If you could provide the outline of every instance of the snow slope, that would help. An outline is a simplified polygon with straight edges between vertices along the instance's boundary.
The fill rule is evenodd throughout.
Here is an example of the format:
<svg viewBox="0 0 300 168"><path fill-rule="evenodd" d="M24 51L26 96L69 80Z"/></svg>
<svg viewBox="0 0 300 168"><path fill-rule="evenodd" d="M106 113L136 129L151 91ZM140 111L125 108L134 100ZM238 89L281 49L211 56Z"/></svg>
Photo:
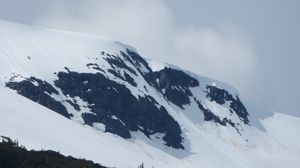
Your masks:
<svg viewBox="0 0 300 168"><path fill-rule="evenodd" d="M157 72L167 67L181 71L196 79L200 84L196 87L181 88L181 86L171 86L173 90L177 90L185 92L190 90L193 95L189 104L176 104L176 101L166 100L164 87L160 92L145 77L149 70L143 63L138 66L125 62L126 65L136 72L132 72L116 68L124 78L126 73L130 74L137 86L108 73L112 66L104 59L97 59L102 52L113 54L123 59L120 55L120 51L130 50L136 52L133 48L106 38L87 34L33 27L0 20L0 135L4 135L14 139L18 139L20 143L31 149L52 149L67 155L86 158L105 165L127 168L137 166L143 161L146 167L182 167L186 168L211 167L241 167L245 168L270 167L297 167L300 163L300 119L279 113L267 111L256 107L244 100L235 89L221 82L196 75L171 65L156 63L148 60L149 66L153 72ZM88 103L79 97L74 97L81 108L78 112L64 101L72 99L56 86L55 82L58 78L54 72L61 72L66 66L71 71L83 73L98 73L98 70L85 66L92 62L100 66L107 78L125 86L129 89L132 95L137 98L149 95L157 102L156 106L164 106L168 113L180 126L182 132L184 149L178 149L170 147L164 145L163 138L153 138L163 136L164 132L154 134L147 137L142 132L142 128L137 131L130 131L131 138L124 139L114 134L103 131L105 126L101 123L93 123L93 127L86 125L81 115L86 112L93 113ZM45 107L18 94L5 85L11 79L16 82L21 81L32 76L49 82L60 93L50 95L56 100L63 102L63 104L72 115L71 120ZM247 109L249 116L245 119L250 119L248 123L236 113L232 112L229 101L219 104L207 98L207 85L226 90L226 93L239 97ZM209 122L205 120L205 115L199 112L199 102L208 110L221 119L230 119L234 126L227 123L223 125L216 122ZM160 79L153 78L156 83L160 86ZM110 116L114 120L122 120L115 116ZM40 84L32 82L37 86ZM107 55L102 58L109 58Z"/></svg>

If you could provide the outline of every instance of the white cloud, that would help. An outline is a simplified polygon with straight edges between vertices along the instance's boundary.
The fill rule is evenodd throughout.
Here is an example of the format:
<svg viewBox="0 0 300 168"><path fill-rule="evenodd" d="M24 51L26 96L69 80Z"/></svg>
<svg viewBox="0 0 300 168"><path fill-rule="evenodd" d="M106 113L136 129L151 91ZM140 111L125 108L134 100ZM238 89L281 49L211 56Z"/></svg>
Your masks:
<svg viewBox="0 0 300 168"><path fill-rule="evenodd" d="M171 12L161 1L157 0L145 1L147 0L116 0L112 1L104 0L94 0L80 1L73 6L69 6L71 0L65 0L58 3L53 3L46 15L41 16L36 22L36 24L44 26L93 33L107 36L129 44L135 46L141 53L150 57L156 56L158 51L165 52L164 48L168 48L171 44L173 35L173 21Z"/></svg>
<svg viewBox="0 0 300 168"><path fill-rule="evenodd" d="M192 69L192 70L216 79L230 83L243 90L247 88L249 83L253 78L255 74L257 66L256 56L252 44L245 34L244 34L233 24L225 23L216 28L194 28L190 27L183 30L176 34L176 47L180 56L178 59L178 64L182 64L184 67Z"/></svg>
<svg viewBox="0 0 300 168"><path fill-rule="evenodd" d="M224 23L217 27L189 27L181 26L180 31L176 26L172 12L161 0L108 0L75 0L63 0L53 2L46 14L37 19L36 24L44 26L91 33L108 36L133 46L137 48L141 55L158 61L169 62L193 71L199 74L212 77L229 83L235 86L243 92L245 92L248 84L254 75L257 64L253 47L251 42L247 37L238 27L231 23Z"/></svg>

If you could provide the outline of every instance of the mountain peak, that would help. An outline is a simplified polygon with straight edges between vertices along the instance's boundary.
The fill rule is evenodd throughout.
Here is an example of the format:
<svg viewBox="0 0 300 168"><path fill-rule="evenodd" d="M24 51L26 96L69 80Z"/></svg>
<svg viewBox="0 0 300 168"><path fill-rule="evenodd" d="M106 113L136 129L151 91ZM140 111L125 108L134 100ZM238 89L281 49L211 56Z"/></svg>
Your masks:
<svg viewBox="0 0 300 168"><path fill-rule="evenodd" d="M253 138L253 134L265 135L261 130L261 119L257 113L261 112L248 104L234 88L219 81L197 75L172 65L164 64L145 59L132 47L103 37L80 33L41 28L36 28L8 22L0 21L0 28L0 79L2 90L14 90L15 92L2 91L5 93L16 93L28 99L33 103L47 108L47 112L51 112L62 117L66 120L91 129L97 134L107 137L111 140L126 143L142 143L144 148L154 151L164 151L168 156L183 160L191 157L196 152L196 158L201 155L201 147L207 145L212 147L216 144L230 144L233 148L223 145L234 151L238 148L250 150L261 143ZM218 147L211 150L225 157ZM206 137L213 138L211 143ZM274 113L268 113L271 117Z"/></svg>

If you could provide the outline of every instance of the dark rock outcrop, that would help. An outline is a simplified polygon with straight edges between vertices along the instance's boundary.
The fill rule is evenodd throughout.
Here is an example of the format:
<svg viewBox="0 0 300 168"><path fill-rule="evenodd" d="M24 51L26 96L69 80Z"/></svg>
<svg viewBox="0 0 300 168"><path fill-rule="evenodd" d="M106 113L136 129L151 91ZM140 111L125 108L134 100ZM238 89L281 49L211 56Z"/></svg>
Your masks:
<svg viewBox="0 0 300 168"><path fill-rule="evenodd" d="M197 104L199 109L203 112L205 122L206 121L213 121L223 126L227 126L227 124L232 125L230 126L235 127L235 123L234 123L229 119L225 118L221 119L216 115L208 109L207 109L202 105L200 101L199 101L194 98L194 99Z"/></svg>
<svg viewBox="0 0 300 168"><path fill-rule="evenodd" d="M148 73L146 76L147 81L150 83L162 93L167 99L168 100L181 108L185 105L190 103L190 96L192 96L192 93L189 88L199 86L199 84L198 80L190 76L182 71L166 67L166 68L163 69L159 71L153 72Z"/></svg>
<svg viewBox="0 0 300 168"><path fill-rule="evenodd" d="M209 85L205 88L207 89L206 93L207 93L206 97L210 99L210 101L214 101L219 104L222 105L226 103L224 102L229 102L230 106L230 110L231 112L235 112L244 123L247 124L249 123L248 114L247 110L240 100L238 96L234 97L227 91L225 89L221 89L215 86L211 86Z"/></svg>
<svg viewBox="0 0 300 168"><path fill-rule="evenodd" d="M132 50L128 49L119 53L111 54L102 51L100 55L94 58L88 57L90 63L86 63L85 66L92 71L88 73L77 72L67 67L63 71L53 72L58 78L54 81L45 81L32 77L17 82L13 80L7 81L6 86L16 91L20 94L68 118L73 118L74 110L68 112L63 103L68 103L74 108L75 112L79 112L85 124L92 126L96 123L102 123L105 127L105 131L115 134L127 139L132 137L131 132L137 131L141 132L149 138L158 133L163 135L162 139L166 145L175 148L184 148L181 128L177 122L160 103L150 95L148 89L152 88L168 102L170 102L182 109L193 101L198 105L199 111L203 113L205 121L212 121L224 126L228 125L237 128L238 122L234 123L230 118L221 118L210 109L202 105L202 100L197 100L198 96L194 94L206 95L206 99L227 107L231 113L235 113L245 124L249 124L248 113L238 96L234 96L224 89L209 85L204 88L200 87L200 82L195 78L179 69L167 67L158 71L152 71L148 63L138 54ZM77 97L86 103L83 109L77 101ZM102 65L98 64L100 58L104 60L109 64ZM54 99L53 95L62 98L64 102L60 102ZM192 93L191 89L198 87L197 93ZM85 112L81 110L86 108L91 109ZM146 82L140 86L142 80ZM140 96L134 94L139 91ZM133 91L128 88L133 88L137 90Z"/></svg>
<svg viewBox="0 0 300 168"><path fill-rule="evenodd" d="M179 125L168 113L164 107L159 105L153 98L149 96L136 98L127 87L116 82L108 79L103 75L99 73L95 74L87 73L70 72L58 72L58 80L55 81L55 85L62 90L64 94L73 97L77 96L88 103L91 110L95 115L91 114L83 114L83 118L87 124L91 125L96 122L104 123L106 131L116 134L124 138L130 138L130 131L142 131L147 137L156 133L161 133L165 134L163 138L167 145L176 148L183 148L182 144L181 130Z"/></svg>
<svg viewBox="0 0 300 168"><path fill-rule="evenodd" d="M56 100L49 95L54 94L58 94L58 91L53 88L50 84L45 81L43 81L34 77L29 77L31 78L18 82L16 82L10 81L6 83L6 87L8 87L12 89L17 91L17 93L25 97L29 98L29 99L42 105L62 115L65 117L70 118L70 116L65 106L60 102ZM37 84L35 86L34 82L35 83Z"/></svg>

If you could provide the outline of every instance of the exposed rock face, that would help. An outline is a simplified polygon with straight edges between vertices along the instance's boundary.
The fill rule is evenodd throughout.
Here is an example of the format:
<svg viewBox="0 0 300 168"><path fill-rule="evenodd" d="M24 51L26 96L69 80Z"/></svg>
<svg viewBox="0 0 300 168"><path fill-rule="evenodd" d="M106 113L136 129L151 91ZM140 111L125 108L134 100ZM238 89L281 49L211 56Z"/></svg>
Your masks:
<svg viewBox="0 0 300 168"><path fill-rule="evenodd" d="M185 114L190 112L184 108L196 104L197 112L202 113L205 121L211 121L224 126L230 126L235 127L241 124L232 120L231 118L221 117L212 110L206 106L205 101L214 102L229 109L230 113L237 115L239 119L245 124L249 124L248 112L238 97L233 95L224 89L219 88L211 85L206 85L203 90L203 83L190 75L181 70L175 68L165 67L158 71L153 71L145 60L134 51L127 49L114 54L103 52L98 56L89 60L89 62L84 64L88 71L93 70L92 72L79 72L69 67L65 67L55 73L55 81L46 81L35 77L23 78L23 80L11 80L6 83L6 86L16 91L20 94L70 119L76 118L91 126L95 124L104 124L104 132L110 132L126 139L132 137L132 132L140 132L150 139L154 137L163 140L165 145L171 147L184 149L183 143L184 139L182 133L182 129L178 123L167 110L166 106L171 103L179 107ZM99 60L105 61L108 67L104 67ZM200 88L196 93L192 90L196 88ZM205 100L202 100L200 95L204 95ZM225 106L229 104L229 108Z"/></svg>
<svg viewBox="0 0 300 168"><path fill-rule="evenodd" d="M214 86L209 86L209 85L205 88L207 88L207 93L206 97L210 99L210 101L214 101L219 104L222 105L226 103L227 101L230 105L230 111L232 112L234 111L245 124L248 124L249 122L248 115L249 115L246 109L240 100L239 97L236 96L235 98L228 92L224 89L221 89Z"/></svg>
<svg viewBox="0 0 300 168"><path fill-rule="evenodd" d="M14 90L17 90L18 93L23 96L29 98L29 99L38 103L62 115L68 118L70 118L70 116L65 106L60 102L56 100L49 95L54 94L58 94L57 90L54 89L50 84L45 81L43 81L34 77L29 77L31 78L18 82L13 82L11 81L6 83L6 87L8 87Z"/></svg>
<svg viewBox="0 0 300 168"><path fill-rule="evenodd" d="M228 124L229 124L233 127L235 127L235 123L234 123L229 119L225 118L221 119L216 115L208 109L203 106L200 101L199 101L195 99L194 99L196 102L200 110L203 112L205 122L206 121L213 121L222 125L225 126Z"/></svg>
<svg viewBox="0 0 300 168"><path fill-rule="evenodd" d="M156 88L170 101L181 108L185 105L190 103L190 99L189 97L193 95L192 94L188 87L194 87L199 86L199 82L185 73L181 71L169 68L165 68L161 70L156 72L149 73L145 76L151 84Z"/></svg>
<svg viewBox="0 0 300 168"><path fill-rule="evenodd" d="M177 148L182 148L181 141L182 143L181 131L178 124L168 113L164 107L159 105L153 98L149 96L136 98L131 93L129 89L122 85L106 78L100 73L95 74L71 72L58 72L58 80L55 81L55 85L61 89L65 95L70 95L72 98L77 96L89 103L89 107L94 114L83 114L84 121L91 126L94 122L99 122L105 124L105 130L108 132L114 133L124 138L130 138L130 131L142 131L147 137L156 133L165 133L164 139L167 145Z"/></svg>

